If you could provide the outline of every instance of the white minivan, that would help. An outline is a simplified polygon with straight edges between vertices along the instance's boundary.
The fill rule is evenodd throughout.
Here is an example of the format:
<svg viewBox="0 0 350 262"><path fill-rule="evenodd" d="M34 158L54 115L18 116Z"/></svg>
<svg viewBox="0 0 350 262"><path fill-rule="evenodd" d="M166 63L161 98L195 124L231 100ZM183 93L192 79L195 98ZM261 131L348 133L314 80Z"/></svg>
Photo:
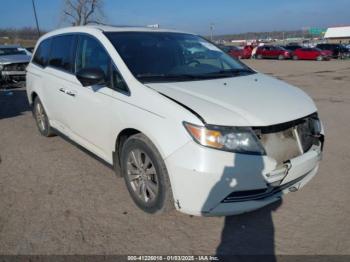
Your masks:
<svg viewBox="0 0 350 262"><path fill-rule="evenodd" d="M122 176L133 200L139 208L149 213L158 213L174 208L185 213L204 216L237 214L257 209L280 199L283 194L300 189L316 174L321 157L324 138L322 126L314 103L303 91L286 83L254 71L239 61L230 57L214 45L198 35L177 31L151 28L111 27L98 25L60 29L49 33L40 38L35 49L34 55L27 69L27 93L40 133L44 136L62 134L113 166L117 174Z"/></svg>

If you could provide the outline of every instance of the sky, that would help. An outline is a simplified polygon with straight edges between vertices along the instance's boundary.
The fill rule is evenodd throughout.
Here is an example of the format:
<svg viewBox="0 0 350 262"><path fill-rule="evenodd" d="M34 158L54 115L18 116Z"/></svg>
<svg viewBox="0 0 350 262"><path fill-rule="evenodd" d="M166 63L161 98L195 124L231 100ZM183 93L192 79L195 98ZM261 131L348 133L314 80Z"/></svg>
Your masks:
<svg viewBox="0 0 350 262"><path fill-rule="evenodd" d="M211 22L215 25L214 35L222 34L282 30L296 30L308 27L316 27L325 28L331 26L350 25L350 0L248 0L161 0L104 0L105 6L106 23L116 25L133 25L142 26L150 24L158 24L162 27L188 31L200 34L209 34ZM17 28L28 26L35 26L31 0L0 0L0 28L8 27ZM63 0L35 0L36 4L40 27L47 31L66 25L61 21L61 11L63 7Z"/></svg>

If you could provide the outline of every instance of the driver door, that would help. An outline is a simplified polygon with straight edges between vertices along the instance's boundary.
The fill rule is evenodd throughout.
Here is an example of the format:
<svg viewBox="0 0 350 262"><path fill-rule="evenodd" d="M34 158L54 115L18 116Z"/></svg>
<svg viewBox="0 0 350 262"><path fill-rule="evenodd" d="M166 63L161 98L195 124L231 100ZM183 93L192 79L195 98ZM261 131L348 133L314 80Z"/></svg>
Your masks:
<svg viewBox="0 0 350 262"><path fill-rule="evenodd" d="M71 91L75 94L74 98L70 106L71 107L69 119L69 125L72 132L72 136L77 140L85 147L100 157L110 162L112 157L111 150L111 143L110 139L113 133L118 130L111 130L120 124L119 112L117 113L111 109L115 104L114 96L119 95L110 88L112 77L112 61L106 50L98 40L88 35L80 35L77 46L75 62L75 74L83 69L90 68L99 69L103 71L105 75L105 80L104 84L84 87L77 78Z"/></svg>

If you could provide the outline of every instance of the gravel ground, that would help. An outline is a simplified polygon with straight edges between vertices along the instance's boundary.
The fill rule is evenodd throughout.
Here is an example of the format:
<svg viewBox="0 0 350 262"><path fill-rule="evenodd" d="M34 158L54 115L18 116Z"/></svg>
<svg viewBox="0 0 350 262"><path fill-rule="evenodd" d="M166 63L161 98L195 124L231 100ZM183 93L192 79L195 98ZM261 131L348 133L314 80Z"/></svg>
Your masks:
<svg viewBox="0 0 350 262"><path fill-rule="evenodd" d="M113 171L95 158L60 137L44 138L39 135L26 102L25 89L16 89L0 93L0 254L350 254L350 173L349 169L350 153L350 142L347 136L350 132L350 61L311 62L301 61L245 61L251 66L259 71L270 74L300 87L315 99L326 128L326 143L323 162L318 175L301 191L289 194L280 202L254 212L238 216L213 218L190 217L175 211L165 215L151 216L139 211L130 199L122 179L114 175Z"/></svg>

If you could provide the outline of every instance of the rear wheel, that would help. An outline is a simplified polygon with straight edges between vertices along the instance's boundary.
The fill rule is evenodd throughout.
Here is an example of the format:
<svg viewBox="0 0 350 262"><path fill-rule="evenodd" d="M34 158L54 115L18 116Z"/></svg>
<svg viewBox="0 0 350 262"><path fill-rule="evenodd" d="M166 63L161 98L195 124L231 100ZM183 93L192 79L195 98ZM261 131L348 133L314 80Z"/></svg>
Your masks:
<svg viewBox="0 0 350 262"><path fill-rule="evenodd" d="M284 60L285 57L283 55L279 55L278 58L280 60Z"/></svg>
<svg viewBox="0 0 350 262"><path fill-rule="evenodd" d="M292 58L294 59L292 60L298 60L299 59L298 56L294 55Z"/></svg>
<svg viewBox="0 0 350 262"><path fill-rule="evenodd" d="M315 59L318 61L322 61L323 59L323 57L321 56L319 56Z"/></svg>
<svg viewBox="0 0 350 262"><path fill-rule="evenodd" d="M262 59L262 55L260 54L255 57L258 59Z"/></svg>
<svg viewBox="0 0 350 262"><path fill-rule="evenodd" d="M37 96L34 101L33 110L33 114L37 124L38 129L42 136L49 137L54 135L54 133L49 123L49 119L48 118L45 110L39 98Z"/></svg>
<svg viewBox="0 0 350 262"><path fill-rule="evenodd" d="M124 177L127 188L135 204L144 211L148 213L162 213L170 210L174 208L172 192L166 166L161 156L156 148L150 140L142 134L136 134L128 139L123 146L122 150L121 159L122 173Z"/></svg>

